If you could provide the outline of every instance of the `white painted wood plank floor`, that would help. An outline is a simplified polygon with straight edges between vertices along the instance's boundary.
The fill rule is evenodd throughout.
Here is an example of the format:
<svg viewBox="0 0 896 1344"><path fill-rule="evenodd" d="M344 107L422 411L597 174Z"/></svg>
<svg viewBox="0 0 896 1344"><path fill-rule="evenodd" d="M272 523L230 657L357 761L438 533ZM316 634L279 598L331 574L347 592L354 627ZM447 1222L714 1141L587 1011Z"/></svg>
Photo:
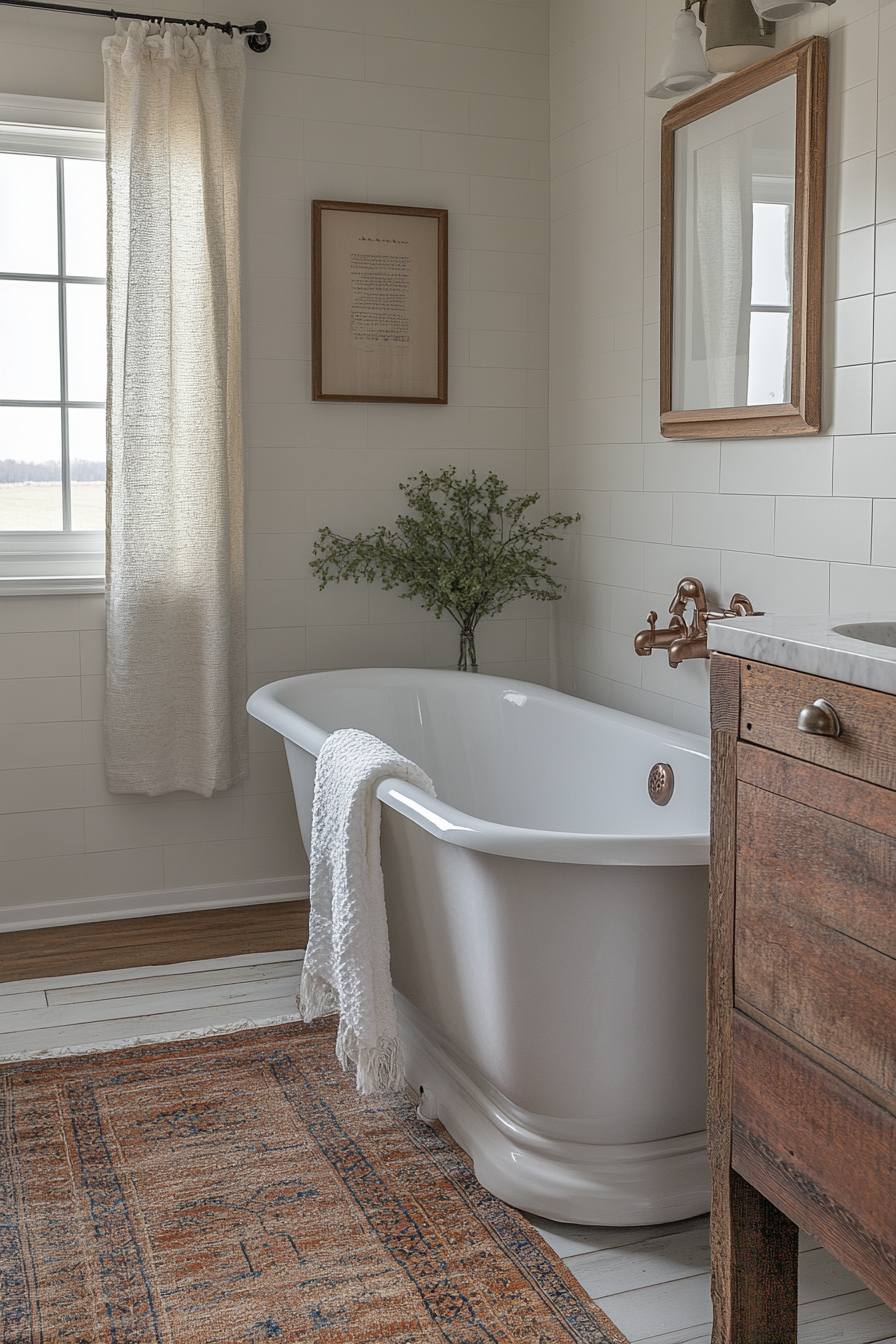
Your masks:
<svg viewBox="0 0 896 1344"><path fill-rule="evenodd" d="M295 999L301 964L301 952L276 952L0 984L0 1059L62 1048L72 1051L153 1036L267 1022L296 1016ZM596 1228L559 1224L534 1216L531 1221L632 1344L710 1344L708 1216L650 1228ZM801 1241L799 1344L896 1344L896 1315L824 1250L805 1236Z"/></svg>

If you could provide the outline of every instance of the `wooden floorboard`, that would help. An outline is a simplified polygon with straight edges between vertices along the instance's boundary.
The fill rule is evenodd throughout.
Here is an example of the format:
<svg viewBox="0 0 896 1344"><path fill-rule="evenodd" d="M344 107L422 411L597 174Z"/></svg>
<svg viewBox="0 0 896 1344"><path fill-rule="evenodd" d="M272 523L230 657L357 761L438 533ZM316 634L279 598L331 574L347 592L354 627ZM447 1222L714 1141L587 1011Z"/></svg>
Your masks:
<svg viewBox="0 0 896 1344"><path fill-rule="evenodd" d="M304 948L307 944L308 900L282 902L17 931L0 934L0 982L156 965L166 965L206 958Z"/></svg>

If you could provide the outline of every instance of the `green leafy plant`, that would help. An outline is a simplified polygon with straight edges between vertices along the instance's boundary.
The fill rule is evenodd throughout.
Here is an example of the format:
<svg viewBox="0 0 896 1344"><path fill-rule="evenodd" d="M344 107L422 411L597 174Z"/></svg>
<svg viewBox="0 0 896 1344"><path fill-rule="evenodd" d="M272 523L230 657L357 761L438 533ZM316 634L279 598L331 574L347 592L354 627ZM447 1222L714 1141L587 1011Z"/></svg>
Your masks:
<svg viewBox="0 0 896 1344"><path fill-rule="evenodd" d="M474 633L481 618L500 612L510 602L523 596L542 601L558 601L565 589L548 571L556 562L543 553L546 543L561 539L562 531L581 517L554 513L532 524L524 517L540 498L538 493L510 496L506 484L491 472L480 483L475 471L463 479L452 466L433 476L423 471L399 486L417 516L399 515L393 531L382 526L370 534L346 538L324 527L314 545L311 566L323 589L329 581L380 579L384 588L405 587L401 597L418 600L439 619L446 611L460 627L459 671L478 671Z"/></svg>

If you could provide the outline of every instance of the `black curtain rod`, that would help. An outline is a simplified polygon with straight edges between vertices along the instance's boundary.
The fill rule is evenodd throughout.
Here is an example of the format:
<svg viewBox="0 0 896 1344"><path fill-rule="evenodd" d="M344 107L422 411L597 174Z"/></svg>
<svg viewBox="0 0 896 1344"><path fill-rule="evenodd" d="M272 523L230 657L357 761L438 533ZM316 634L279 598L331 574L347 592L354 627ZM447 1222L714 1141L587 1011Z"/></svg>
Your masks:
<svg viewBox="0 0 896 1344"><path fill-rule="evenodd" d="M91 15L116 20L120 18L162 23L175 23L218 29L233 37L234 33L247 34L247 45L255 52L263 52L269 49L272 39L265 22L261 20L249 25L239 25L192 19L188 20L141 14L90 8L80 6L45 2L41 0L0 0L1 4L52 11Z"/></svg>

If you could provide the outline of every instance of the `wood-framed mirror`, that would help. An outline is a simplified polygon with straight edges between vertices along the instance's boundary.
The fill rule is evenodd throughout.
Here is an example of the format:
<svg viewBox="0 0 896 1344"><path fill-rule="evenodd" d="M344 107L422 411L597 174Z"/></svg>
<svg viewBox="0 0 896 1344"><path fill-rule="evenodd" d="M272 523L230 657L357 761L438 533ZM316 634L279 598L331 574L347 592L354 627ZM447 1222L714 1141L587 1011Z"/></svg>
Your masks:
<svg viewBox="0 0 896 1344"><path fill-rule="evenodd" d="M821 415L821 350L825 163L827 40L816 36L800 42L678 103L662 120L661 228L660 429L668 438L776 437L819 433Z"/></svg>

